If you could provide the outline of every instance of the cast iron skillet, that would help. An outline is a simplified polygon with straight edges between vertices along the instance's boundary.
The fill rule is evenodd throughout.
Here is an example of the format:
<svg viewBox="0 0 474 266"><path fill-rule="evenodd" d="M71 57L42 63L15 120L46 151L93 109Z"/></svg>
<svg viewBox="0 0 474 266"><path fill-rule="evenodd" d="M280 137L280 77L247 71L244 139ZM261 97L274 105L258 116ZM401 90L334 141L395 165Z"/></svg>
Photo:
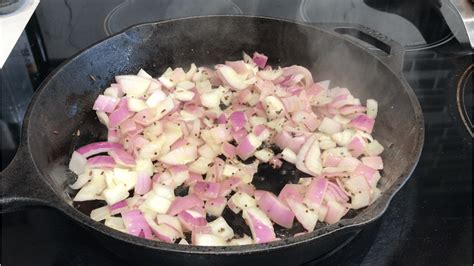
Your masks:
<svg viewBox="0 0 474 266"><path fill-rule="evenodd" d="M304 263L325 253L346 240L383 214L392 198L410 176L420 156L424 138L424 128L422 114L418 101L401 73L404 50L400 45L361 26L338 24L320 24L314 27L283 20L258 17L240 16L210 16L181 19L138 25L103 41L87 49L63 64L45 80L31 102L24 121L21 144L14 160L1 175L1 199L2 213L33 205L44 205L57 209L94 233L110 249L137 264L155 264L159 261L165 265L191 263L195 265L294 265ZM115 74L136 73L141 67L156 77L168 66L188 66L192 61L200 65L210 65L232 59L240 59L242 51L249 53L256 51L265 53L270 59L270 64L286 66L296 64L308 67L312 72L316 81L330 79L333 86L346 86L361 99L374 98L379 101L379 111L374 136L387 148L383 155L386 163L380 187L384 194L374 204L331 226L319 226L314 232L296 237L290 237L267 244L226 247L203 247L168 244L134 237L114 230L92 220L86 215L71 206L71 191L66 187L74 181L75 176L67 170L67 164L73 150L78 146L105 138L105 129L97 122L91 109L95 99L104 88L112 82ZM281 180L276 175L267 180ZM280 186L285 181L270 183Z"/></svg>

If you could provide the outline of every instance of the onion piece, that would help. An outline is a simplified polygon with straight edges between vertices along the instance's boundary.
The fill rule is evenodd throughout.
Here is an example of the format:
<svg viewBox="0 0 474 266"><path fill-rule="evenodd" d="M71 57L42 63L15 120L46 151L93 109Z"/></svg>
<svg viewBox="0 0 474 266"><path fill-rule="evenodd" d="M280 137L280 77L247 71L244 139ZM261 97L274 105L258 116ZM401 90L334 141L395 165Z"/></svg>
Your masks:
<svg viewBox="0 0 474 266"><path fill-rule="evenodd" d="M192 231L195 227L204 226L207 224L206 217L201 214L193 210L184 210L178 214L178 218L180 221L185 230Z"/></svg>
<svg viewBox="0 0 474 266"><path fill-rule="evenodd" d="M268 58L268 57L263 54L261 54L257 52L256 51L253 55L253 62L260 68L264 69L267 62Z"/></svg>
<svg viewBox="0 0 474 266"><path fill-rule="evenodd" d="M244 61L242 60L238 60L240 61L225 61L225 65L226 65L234 69L237 73L242 74L247 74L248 70L246 65Z"/></svg>
<svg viewBox="0 0 474 266"><path fill-rule="evenodd" d="M314 229L318 220L318 212L314 209L308 207L301 201L292 197L288 197L287 202L292 211L295 215L295 216L298 221L308 232L312 232Z"/></svg>
<svg viewBox="0 0 474 266"><path fill-rule="evenodd" d="M113 186L115 187L110 187L105 189L102 193L108 205L112 205L125 199L129 196L129 193L127 189L123 186Z"/></svg>
<svg viewBox="0 0 474 266"><path fill-rule="evenodd" d="M110 123L108 122L110 122L109 117L105 112L98 111L96 112L95 112L100 123L108 128Z"/></svg>
<svg viewBox="0 0 474 266"><path fill-rule="evenodd" d="M109 155L114 159L116 163L127 167L131 167L135 165L135 161L134 157L121 148L116 148L118 149L115 149L108 151Z"/></svg>
<svg viewBox="0 0 474 266"><path fill-rule="evenodd" d="M73 184L69 185L69 187L75 190L82 188L91 178L91 176L88 172L88 171L83 172L85 173L80 174L76 180Z"/></svg>
<svg viewBox="0 0 474 266"><path fill-rule="evenodd" d="M351 192L355 194L360 192L361 191L369 190L370 188L370 186L367 180L362 176L354 175L350 175L352 176L348 179L344 181L345 187Z"/></svg>
<svg viewBox="0 0 474 266"><path fill-rule="evenodd" d="M384 148L377 140L373 140L365 146L365 152L363 152L369 156L377 156L381 154L384 150Z"/></svg>
<svg viewBox="0 0 474 266"><path fill-rule="evenodd" d="M275 136L274 140L277 146L281 148L282 149L288 148L292 150L293 152L298 153L300 149L303 145L305 143L306 137L302 134L290 133L287 131L283 130Z"/></svg>
<svg viewBox="0 0 474 266"><path fill-rule="evenodd" d="M242 216L246 222L249 226L252 233L252 236L256 244L257 243L266 243L275 240L276 236L274 231L273 226L269 218L259 208L255 207L251 207L244 210Z"/></svg>
<svg viewBox="0 0 474 266"><path fill-rule="evenodd" d="M227 143L229 142L224 142L222 145L222 152L227 158L231 159L235 158L236 154L236 147L231 144Z"/></svg>
<svg viewBox="0 0 474 266"><path fill-rule="evenodd" d="M273 96L268 96L264 98L262 102L268 118L272 120L275 119L283 117L285 114L285 108L282 102L277 97Z"/></svg>
<svg viewBox="0 0 474 266"><path fill-rule="evenodd" d="M351 153L353 157L358 157L362 154L364 153L365 147L366 146L365 142L362 137L358 136L354 136L351 141L347 144L347 147Z"/></svg>
<svg viewBox="0 0 474 266"><path fill-rule="evenodd" d="M343 203L348 202L350 198L348 196L338 185L332 182L328 182L328 186L327 188L326 195L327 197L329 193L337 202Z"/></svg>
<svg viewBox="0 0 474 266"><path fill-rule="evenodd" d="M196 146L186 145L171 151L159 159L161 161L164 163L171 165L184 165L197 159L197 150Z"/></svg>
<svg viewBox="0 0 474 266"><path fill-rule="evenodd" d="M110 206L110 214L113 215L117 214L122 212L128 208L128 204L126 200L122 200Z"/></svg>
<svg viewBox="0 0 474 266"><path fill-rule="evenodd" d="M322 171L321 152L318 141L314 141L307 153L303 162L308 172L316 176L320 175Z"/></svg>
<svg viewBox="0 0 474 266"><path fill-rule="evenodd" d="M104 223L105 225L116 230L126 233L125 224L124 226L123 219L120 217L115 217L111 216L106 219Z"/></svg>
<svg viewBox="0 0 474 266"><path fill-rule="evenodd" d="M240 111L236 111L232 113L229 118L231 124L234 130L237 131L244 127L247 121L247 119L244 112Z"/></svg>
<svg viewBox="0 0 474 266"><path fill-rule="evenodd" d="M264 69L264 70L258 72L257 75L264 80L272 81L276 80L282 76L283 72L283 70L279 67L278 69L274 70L268 70Z"/></svg>
<svg viewBox="0 0 474 266"><path fill-rule="evenodd" d="M237 192L230 198L228 202L228 206L233 212L237 214L238 213L242 210L244 210L248 208L255 207L257 204L256 200L246 193L242 192Z"/></svg>
<svg viewBox="0 0 474 266"><path fill-rule="evenodd" d="M147 193L147 197L146 199L140 207L142 208L140 209L148 209L156 213L162 214L166 214L170 207L172 202L171 199L157 193L153 190L152 192Z"/></svg>
<svg viewBox="0 0 474 266"><path fill-rule="evenodd" d="M105 199L101 196L98 196L103 192L106 187L105 177L101 174L96 174L98 173L93 171L89 173L92 175L90 181L83 186L75 196L73 200L76 201L86 201L90 200ZM97 170L101 173L103 171L101 170Z"/></svg>
<svg viewBox="0 0 474 266"><path fill-rule="evenodd" d="M329 224L333 224L339 222L342 217L346 214L347 210L343 205L335 201L329 201L327 204L328 208L327 215L326 213L325 221Z"/></svg>
<svg viewBox="0 0 474 266"><path fill-rule="evenodd" d="M81 147L81 148L77 149L76 152L87 158L88 157L99 154L100 153L108 152L115 149L119 149L122 148L122 145L118 143L108 142L96 142Z"/></svg>
<svg viewBox="0 0 474 266"><path fill-rule="evenodd" d="M368 99L366 103L367 109L367 116L370 118L375 119L377 115L378 109L378 102L373 99Z"/></svg>
<svg viewBox="0 0 474 266"><path fill-rule="evenodd" d="M172 227L181 234L182 234L182 229L181 224L178 218L177 217L165 214L157 214L156 216L156 220L158 224L166 224Z"/></svg>
<svg viewBox="0 0 474 266"><path fill-rule="evenodd" d="M254 154L256 158L263 162L267 162L274 157L274 154L272 150L270 149L263 149L255 152L255 154Z"/></svg>
<svg viewBox="0 0 474 266"><path fill-rule="evenodd" d="M322 121L318 129L320 131L329 135L331 135L338 132L342 130L342 128L341 124L330 118L326 117L325 117Z"/></svg>
<svg viewBox="0 0 474 266"><path fill-rule="evenodd" d="M142 237L147 239L151 239L152 235L150 227L146 221L144 215L138 210L131 210L122 213L122 218L126 229L129 234L136 236Z"/></svg>
<svg viewBox="0 0 474 266"><path fill-rule="evenodd" d="M218 197L220 188L220 184L215 182L210 182L196 181L190 188L190 193L192 193L196 195L200 198L204 200L207 199L214 199Z"/></svg>
<svg viewBox="0 0 474 266"><path fill-rule="evenodd" d="M248 183L243 182L239 184L236 190L238 192L242 192L250 196L254 196L255 188L253 185Z"/></svg>
<svg viewBox="0 0 474 266"><path fill-rule="evenodd" d="M106 219L111 216L110 210L109 206L106 205L95 209L91 211L90 216L94 221L98 221L98 222Z"/></svg>
<svg viewBox="0 0 474 266"><path fill-rule="evenodd" d="M298 66L294 65L292 66L283 68L284 76L286 76L300 74L303 76L305 87L307 87L313 84L313 80L311 72L307 69L301 66Z"/></svg>
<svg viewBox="0 0 474 266"><path fill-rule="evenodd" d="M189 170L195 173L200 174L205 174L208 170L210 164L212 163L213 159L208 158L204 157L199 157L199 158L189 165Z"/></svg>
<svg viewBox="0 0 474 266"><path fill-rule="evenodd" d="M354 172L361 162L357 159L353 157L344 157L339 163L337 166L337 168L343 171L348 172Z"/></svg>
<svg viewBox="0 0 474 266"><path fill-rule="evenodd" d="M218 65L216 66L217 74L222 81L226 84L237 90L242 90L246 88L251 84L254 82L247 80L242 76L237 73L234 69L228 66L224 65Z"/></svg>
<svg viewBox="0 0 474 266"><path fill-rule="evenodd" d="M230 245L248 245L253 244L253 239L248 236L244 234L245 235L241 238L235 238L230 240L227 244Z"/></svg>
<svg viewBox="0 0 474 266"><path fill-rule="evenodd" d="M84 173L86 168L87 162L86 156L82 155L80 152L74 151L69 162L68 168L73 172L78 175L80 175Z"/></svg>
<svg viewBox="0 0 474 266"><path fill-rule="evenodd" d="M173 182L173 186L176 187L180 186L188 179L190 175L187 167L183 166L176 166L169 168L170 173L172 176Z"/></svg>
<svg viewBox="0 0 474 266"><path fill-rule="evenodd" d="M96 156L88 159L87 160L87 166L91 168L112 168L116 166L116 164L114 160L111 156Z"/></svg>
<svg viewBox="0 0 474 266"><path fill-rule="evenodd" d="M222 215L227 203L227 201L225 197L218 197L216 198L207 200L205 204L205 207L206 211L209 215L217 217Z"/></svg>
<svg viewBox="0 0 474 266"><path fill-rule="evenodd" d="M221 184L219 193L219 197L224 197L228 195L234 190L234 191L239 187L242 182L243 181L239 178L235 177L231 177L221 182Z"/></svg>
<svg viewBox="0 0 474 266"><path fill-rule="evenodd" d="M306 168L305 162L306 156L311 147L316 140L318 135L314 134L309 138L308 138L304 144L299 151L297 155L296 162L296 167L301 171L309 174L313 174Z"/></svg>
<svg viewBox="0 0 474 266"><path fill-rule="evenodd" d="M252 156L256 150L261 144L262 143L255 134L251 133L245 137L243 138L237 147L237 155L243 160L245 160Z"/></svg>
<svg viewBox="0 0 474 266"><path fill-rule="evenodd" d="M283 159L288 162L295 164L297 159L297 155L290 149L289 148L285 148L282 152L281 154Z"/></svg>
<svg viewBox="0 0 474 266"><path fill-rule="evenodd" d="M194 232L193 230L192 239L193 239L192 243L193 245L202 246L222 246L226 245L226 244L225 240L220 237L210 233L206 233Z"/></svg>
<svg viewBox="0 0 474 266"><path fill-rule="evenodd" d="M162 90L158 89L159 90L156 90L147 98L146 103L148 107L152 108L156 108L160 102L161 103L164 99L165 100L167 96Z"/></svg>
<svg viewBox="0 0 474 266"><path fill-rule="evenodd" d="M128 98L127 103L128 110L134 112L139 112L148 108L150 108L149 107L145 101L140 99L134 98Z"/></svg>
<svg viewBox="0 0 474 266"><path fill-rule="evenodd" d="M273 221L283 227L287 228L291 228L293 224L294 215L289 208L284 205L273 193L269 192L265 192L257 201L260 209Z"/></svg>
<svg viewBox="0 0 474 266"><path fill-rule="evenodd" d="M234 232L232 228L231 228L223 217L218 217L218 218L207 224L207 225L210 229L212 233L213 234L222 238L225 240L228 240L234 237Z"/></svg>
<svg viewBox="0 0 474 266"><path fill-rule="evenodd" d="M103 95L99 95L94 104L92 109L98 111L100 111L108 113L112 113L115 109L119 102L119 99L115 97L107 96Z"/></svg>
<svg viewBox="0 0 474 266"><path fill-rule="evenodd" d="M118 98L123 96L124 94L120 87L120 85L113 83L111 86L105 89L103 94L106 96L114 97Z"/></svg>
<svg viewBox="0 0 474 266"><path fill-rule="evenodd" d="M379 156L371 156L367 157L362 157L361 160L364 164L374 169L381 170L384 168L383 161L381 157Z"/></svg>
<svg viewBox="0 0 474 266"><path fill-rule="evenodd" d="M287 202L287 198L290 197L294 198L298 201L302 201L303 199L302 195L304 195L305 191L305 187L299 184L286 184L280 192L278 196L281 202L288 206Z"/></svg>
<svg viewBox="0 0 474 266"><path fill-rule="evenodd" d="M147 216L145 216L146 221L150 227L153 232L154 235L160 240L167 243L173 243L183 235L173 227L165 223L160 224L156 224L154 220Z"/></svg>
<svg viewBox="0 0 474 266"><path fill-rule="evenodd" d="M372 178L377 171L377 170L370 167L362 163L357 166L353 173L356 175L362 176L368 179Z"/></svg>
<svg viewBox="0 0 474 266"><path fill-rule="evenodd" d="M328 155L322 163L323 166L326 167L337 167L341 161L342 159L342 157L333 155Z"/></svg>
<svg viewBox="0 0 474 266"><path fill-rule="evenodd" d="M335 141L339 146L346 146L352 139L355 134L356 133L352 130L348 129L344 130L345 131L335 133L331 135L331 139Z"/></svg>
<svg viewBox="0 0 474 266"><path fill-rule="evenodd" d="M109 142L119 142L119 135L118 131L113 129L109 129L108 131L107 140Z"/></svg>
<svg viewBox="0 0 474 266"><path fill-rule="evenodd" d="M368 206L371 202L370 192L367 190L362 190L364 191L360 191L360 193L355 193L354 196L351 197L351 208L356 210L364 207Z"/></svg>
<svg viewBox="0 0 474 266"><path fill-rule="evenodd" d="M141 173L138 173L137 181L135 187L135 191L134 189L135 194L142 195L148 192L151 188L152 182L151 178L149 174L144 172L139 172Z"/></svg>
<svg viewBox="0 0 474 266"><path fill-rule="evenodd" d="M366 107L359 105L349 105L344 107L339 110L340 114L344 115L348 115L356 113L362 113L366 111L367 109Z"/></svg>
<svg viewBox="0 0 474 266"><path fill-rule="evenodd" d="M183 197L176 197L171 204L171 205L168 210L167 214L174 216L182 212L182 211L190 209L196 206L201 206L204 204L202 200L195 195L191 194Z"/></svg>
<svg viewBox="0 0 474 266"><path fill-rule="evenodd" d="M304 202L310 207L317 210L319 209L323 202L324 196L326 192L329 183L326 178L323 178L317 177L312 180L307 189L305 195Z"/></svg>
<svg viewBox="0 0 474 266"><path fill-rule="evenodd" d="M115 78L117 82L120 86L123 92L127 94L129 96L140 97L144 96L151 82L149 78L146 78L134 75L119 75L121 76L116 76Z"/></svg>
<svg viewBox="0 0 474 266"><path fill-rule="evenodd" d="M188 186L192 185L193 184L198 181L202 181L203 179L202 175L200 174L190 172L188 177L184 184Z"/></svg>
<svg viewBox="0 0 474 266"><path fill-rule="evenodd" d="M363 114L361 114L356 117L357 118L352 119L350 123L349 124L350 127L361 130L370 134L372 131L374 126L375 120Z"/></svg>
<svg viewBox="0 0 474 266"><path fill-rule="evenodd" d="M133 116L134 113L129 110L128 107L128 102L127 98L122 98L116 109L110 114L109 119L109 128L115 128L128 119Z"/></svg>

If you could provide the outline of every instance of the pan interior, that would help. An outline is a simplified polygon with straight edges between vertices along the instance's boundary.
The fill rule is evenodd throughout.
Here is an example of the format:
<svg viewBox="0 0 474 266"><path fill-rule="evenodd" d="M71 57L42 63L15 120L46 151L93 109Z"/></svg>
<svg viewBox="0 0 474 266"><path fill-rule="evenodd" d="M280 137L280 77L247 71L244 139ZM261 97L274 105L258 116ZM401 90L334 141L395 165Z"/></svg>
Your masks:
<svg viewBox="0 0 474 266"><path fill-rule="evenodd" d="M417 144L418 119L409 95L398 77L378 60L355 45L329 32L314 28L277 20L243 17L205 17L180 20L163 23L141 25L104 41L83 52L65 64L45 82L34 103L27 119L27 140L35 163L42 175L66 201L71 202L71 192L66 187L76 179L67 169L67 164L73 150L82 145L95 141L106 139L105 128L97 120L91 108L96 97L113 81L115 75L136 73L141 67L154 76L158 76L169 66L186 68L192 63L199 65L211 65L228 60L240 60L243 51L250 53L258 51L268 55L271 65L286 66L296 64L304 66L311 70L315 81L331 79L331 86L346 87L363 102L370 97L379 101L379 110L374 136L387 148L382 156L386 162L380 187L385 192L399 180L407 177L419 148ZM354 214L363 219L369 219L376 215L374 205ZM262 176L267 180L281 178L281 173L269 172Z"/></svg>

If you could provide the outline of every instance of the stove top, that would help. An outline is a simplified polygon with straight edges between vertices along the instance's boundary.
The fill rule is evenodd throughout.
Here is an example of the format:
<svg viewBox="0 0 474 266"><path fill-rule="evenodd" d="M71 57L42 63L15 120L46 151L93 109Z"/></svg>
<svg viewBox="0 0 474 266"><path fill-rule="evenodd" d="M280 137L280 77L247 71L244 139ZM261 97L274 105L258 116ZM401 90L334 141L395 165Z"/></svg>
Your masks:
<svg viewBox="0 0 474 266"><path fill-rule="evenodd" d="M282 17L311 23L330 22L353 22L371 26L405 45L407 49L403 73L419 99L425 119L425 144L421 158L411 178L395 197L386 212L380 219L343 246L308 265L472 265L472 147L473 129L472 106L473 52L455 38L455 34L443 20L443 16L435 9L436 5L424 9L423 18L408 10L420 8L420 5L410 5L408 1L398 1L396 6L390 5L390 1L361 0L341 1L324 1L308 0L296 1L289 5L287 1L259 1L250 5L248 1L221 1L215 5L208 1L198 1L209 5L201 5L202 9L185 8L179 9L170 1L160 0L160 6L169 10L177 9L178 14L164 11L154 12L150 8L151 1L126 1L111 0L103 1L91 11L98 16L88 22L81 18L91 1L79 1L65 0L63 5L49 6L49 1L42 1L38 11L38 23L43 34L50 65L53 66L89 44L136 23L173 17L206 14L252 14ZM57 211L43 208L2 215L2 264L10 265L128 265L93 239L92 234ZM58 18L67 21L56 33L53 22L45 17L50 10L68 11ZM85 35L85 29L92 24L97 25L97 31ZM349 12L347 8L352 6L356 9ZM141 18L130 14L136 14L144 14ZM373 17L364 16L368 11Z"/></svg>

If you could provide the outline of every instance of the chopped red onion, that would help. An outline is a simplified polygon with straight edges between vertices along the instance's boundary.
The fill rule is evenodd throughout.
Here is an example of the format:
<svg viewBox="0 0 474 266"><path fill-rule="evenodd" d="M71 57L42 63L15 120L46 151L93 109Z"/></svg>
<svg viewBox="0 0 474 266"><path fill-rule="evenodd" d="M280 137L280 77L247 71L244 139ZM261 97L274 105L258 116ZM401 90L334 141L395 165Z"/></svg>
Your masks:
<svg viewBox="0 0 474 266"><path fill-rule="evenodd" d="M258 67L262 69L265 68L266 62L267 64L268 57L264 55L257 52L256 51L253 55L253 58L252 58L254 62Z"/></svg>
<svg viewBox="0 0 474 266"><path fill-rule="evenodd" d="M122 145L118 143L106 142L96 142L81 147L81 148L77 149L76 152L87 158L88 157L102 153L109 152L109 151L122 148Z"/></svg>
<svg viewBox="0 0 474 266"><path fill-rule="evenodd" d="M363 114L362 114L351 120L352 121L348 124L353 128L358 129L366 132L370 134L372 131L374 126L375 120Z"/></svg>
<svg viewBox="0 0 474 266"><path fill-rule="evenodd" d="M129 210L131 211L126 211L122 213L122 217L126 228L128 233L132 235L137 236L148 239L152 239L152 235L150 227L146 221L144 215L138 210Z"/></svg>
<svg viewBox="0 0 474 266"><path fill-rule="evenodd" d="M186 230L191 231L196 227L203 226L207 224L207 222L205 216L195 211L191 210L184 210L178 214L178 218Z"/></svg>
<svg viewBox="0 0 474 266"><path fill-rule="evenodd" d="M126 200L122 200L110 206L110 214L113 215L123 212L128 206L128 204Z"/></svg>
<svg viewBox="0 0 474 266"><path fill-rule="evenodd" d="M330 88L330 81L314 82L311 72L303 66L275 67L267 65L268 57L255 51L252 58L244 53L244 59L216 65L214 69L193 64L186 73L181 67L167 69L161 76L154 78L142 69L135 75L120 75L95 101L93 107L100 122L108 128L107 141L88 144L73 152L69 165L70 170L79 175L71 188L80 189L73 201L104 200L109 204L94 210L90 215L96 221L104 221L107 226L140 237L171 243L190 244L184 239L183 230L192 231L192 244L206 246L239 245L277 241L272 222L291 230L295 219L309 232L315 230L317 221L333 224L341 220L349 209L359 209L370 205L382 194L377 186L384 166L381 154L385 148L372 135L379 104L374 99L368 99L365 107L347 88L339 87ZM267 163L274 168L280 168L283 164L281 158L309 176L300 177L298 184L286 184L277 196L270 192L256 189L252 182L260 163ZM241 212L252 233L252 238L247 236L236 238L233 229L222 216L227 207L236 214ZM271 148L275 143L283 151L277 152ZM208 223L205 216L217 218ZM255 158L252 164L242 161ZM121 214L122 218L111 215ZM188 195L181 196L184 190Z"/></svg>
<svg viewBox="0 0 474 266"><path fill-rule="evenodd" d="M111 128L115 128L128 119L133 116L134 113L128 110L128 107L127 98L122 98L116 109L110 114L109 119L109 127Z"/></svg>
<svg viewBox="0 0 474 266"><path fill-rule="evenodd" d="M182 197L176 197L168 210L167 214L172 215L176 215L185 210L190 209L196 206L202 206L203 202L200 198L193 194Z"/></svg>
<svg viewBox="0 0 474 266"><path fill-rule="evenodd" d="M103 95L99 95L94 104L93 109L93 110L106 112L107 113L112 113L115 109L119 102L119 99L115 97L112 97Z"/></svg>
<svg viewBox="0 0 474 266"><path fill-rule="evenodd" d="M243 213L243 217L250 228L255 243L264 243L273 241L276 238L273 226L269 218L259 208L255 207L247 208Z"/></svg>
<svg viewBox="0 0 474 266"><path fill-rule="evenodd" d="M97 156L87 159L87 166L91 168L112 168L116 166L115 160L110 156Z"/></svg>
<svg viewBox="0 0 474 266"><path fill-rule="evenodd" d="M246 125L247 119L244 112L240 111L236 111L231 114L229 119L232 126L235 131L238 131Z"/></svg>
<svg viewBox="0 0 474 266"><path fill-rule="evenodd" d="M141 172L139 173L138 174L137 181L135 187L135 191L134 189L135 194L142 195L147 193L151 189L152 183L151 177L145 172Z"/></svg>
<svg viewBox="0 0 474 266"><path fill-rule="evenodd" d="M203 200L208 199L214 199L218 197L220 188L220 184L215 182L211 182L197 181L191 187L191 193L193 193Z"/></svg>
<svg viewBox="0 0 474 266"><path fill-rule="evenodd" d="M305 203L309 206L315 209L319 209L323 201L326 190L328 186L328 180L324 178L317 177L312 179L312 181L308 187L306 192L305 195Z"/></svg>
<svg viewBox="0 0 474 266"><path fill-rule="evenodd" d="M135 165L135 161L134 157L121 148L116 148L118 149L115 149L108 151L110 156L115 160L115 162L124 166L130 167Z"/></svg>
<svg viewBox="0 0 474 266"><path fill-rule="evenodd" d="M294 215L289 208L284 205L274 194L269 192L266 192L257 199L259 206L259 208L265 212L269 218L277 224L283 227L287 228L291 228L293 224Z"/></svg>

